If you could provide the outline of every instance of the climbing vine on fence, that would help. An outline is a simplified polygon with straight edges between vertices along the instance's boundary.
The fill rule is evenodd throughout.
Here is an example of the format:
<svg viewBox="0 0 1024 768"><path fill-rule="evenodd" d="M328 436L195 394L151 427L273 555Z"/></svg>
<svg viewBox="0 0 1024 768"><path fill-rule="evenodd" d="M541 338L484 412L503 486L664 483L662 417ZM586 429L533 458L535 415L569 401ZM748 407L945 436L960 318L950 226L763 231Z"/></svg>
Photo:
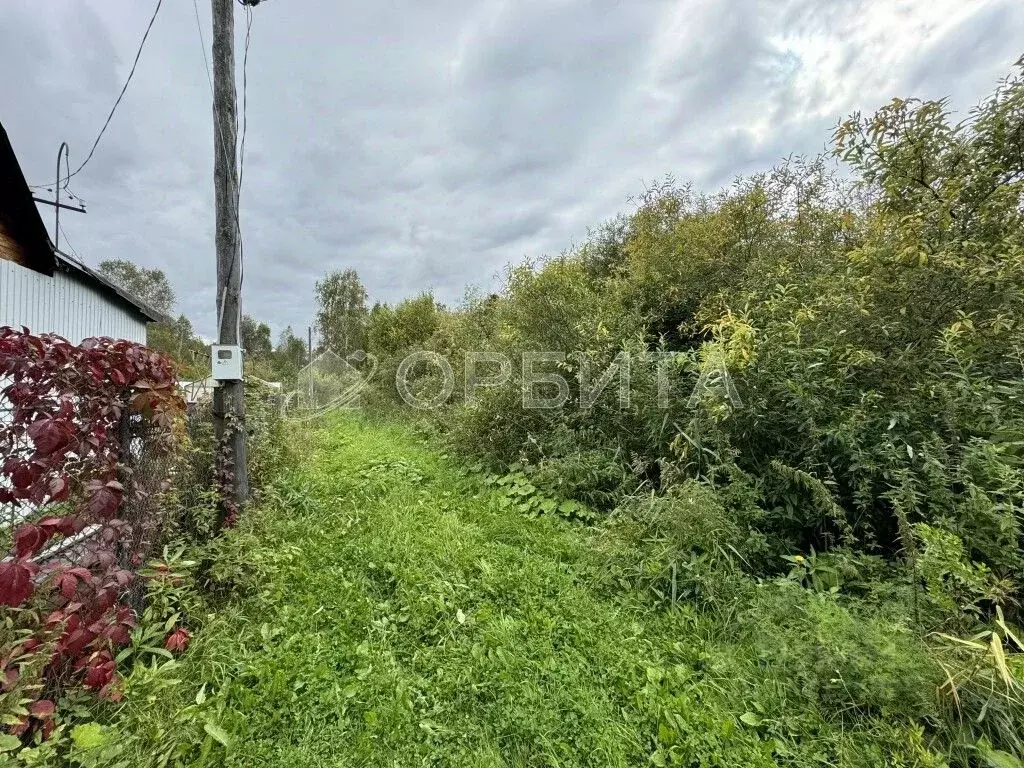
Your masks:
<svg viewBox="0 0 1024 768"><path fill-rule="evenodd" d="M153 489L153 478L133 471L131 455L143 440L148 454L174 452L177 425L184 410L169 360L136 343L97 337L76 345L54 335L33 335L25 329L0 328L0 384L10 412L7 421L0 421L0 503L13 508L17 523L11 532L12 552L0 565L0 604L11 608L17 642L0 645L0 697L21 697L3 709L20 713L9 725L16 735L39 729L45 736L53 726L54 699L62 686L73 680L109 698L118 698L115 657L119 646L127 645L136 617L126 598L153 543L146 538L153 529L154 506L146 502ZM30 670L35 677L30 684L21 678Z"/></svg>

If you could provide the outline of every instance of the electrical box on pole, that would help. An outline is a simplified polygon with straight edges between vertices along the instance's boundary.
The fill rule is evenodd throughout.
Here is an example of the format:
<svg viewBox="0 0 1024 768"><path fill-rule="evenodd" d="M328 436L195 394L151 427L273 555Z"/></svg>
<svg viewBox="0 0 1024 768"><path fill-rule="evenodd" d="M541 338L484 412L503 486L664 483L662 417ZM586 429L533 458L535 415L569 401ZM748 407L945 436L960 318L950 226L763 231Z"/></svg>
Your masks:
<svg viewBox="0 0 1024 768"><path fill-rule="evenodd" d="M243 379L243 351L241 347L236 345L211 345L212 369L212 377L219 381L239 381Z"/></svg>

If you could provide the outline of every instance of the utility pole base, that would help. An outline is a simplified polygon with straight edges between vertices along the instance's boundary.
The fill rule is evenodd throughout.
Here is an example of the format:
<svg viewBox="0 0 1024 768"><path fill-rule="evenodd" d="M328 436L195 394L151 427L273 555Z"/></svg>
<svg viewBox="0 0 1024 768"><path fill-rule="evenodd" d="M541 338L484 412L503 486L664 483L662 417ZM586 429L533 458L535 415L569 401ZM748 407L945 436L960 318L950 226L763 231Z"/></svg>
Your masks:
<svg viewBox="0 0 1024 768"><path fill-rule="evenodd" d="M242 381L224 381L214 391L213 400L215 463L215 469L221 485L222 493L229 497L223 498L218 511L218 518L221 525L232 512L243 508L249 497L249 484L246 460L246 444L247 432L245 426L244 403L244 389Z"/></svg>

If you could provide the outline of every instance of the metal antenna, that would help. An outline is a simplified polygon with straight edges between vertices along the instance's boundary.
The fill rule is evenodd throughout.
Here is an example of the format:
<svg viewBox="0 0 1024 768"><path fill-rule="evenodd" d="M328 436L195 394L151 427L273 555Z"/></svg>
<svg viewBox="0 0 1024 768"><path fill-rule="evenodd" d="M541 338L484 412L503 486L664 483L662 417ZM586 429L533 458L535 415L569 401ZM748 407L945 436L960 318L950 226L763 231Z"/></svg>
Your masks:
<svg viewBox="0 0 1024 768"><path fill-rule="evenodd" d="M55 250L59 248L59 234L60 230L59 225L60 207L60 166L62 154L64 158L65 168L68 173L68 178L70 178L69 160L69 147L67 142L62 142L58 151L56 173L56 181L55 192L56 196L55 215L54 242Z"/></svg>

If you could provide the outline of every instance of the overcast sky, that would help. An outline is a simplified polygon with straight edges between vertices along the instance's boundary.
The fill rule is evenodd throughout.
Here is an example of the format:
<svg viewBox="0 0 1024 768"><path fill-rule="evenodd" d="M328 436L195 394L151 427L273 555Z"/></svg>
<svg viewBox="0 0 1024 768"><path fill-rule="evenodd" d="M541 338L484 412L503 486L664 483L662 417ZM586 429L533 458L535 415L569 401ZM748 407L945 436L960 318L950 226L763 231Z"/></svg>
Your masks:
<svg viewBox="0 0 1024 768"><path fill-rule="evenodd" d="M611 0L268 0L255 9L248 72L248 131L241 210L245 249L244 309L280 330L288 323L301 330L311 321L313 282L331 269L357 268L374 300L394 301L430 289L445 303L457 303L468 284L491 288L504 264L565 250L585 237L588 229L630 206L629 198L666 173L710 191L745 173L769 167L788 153L820 153L837 120L854 110L870 111L893 96L949 97L963 111L987 94L1024 51L1024 4L1016 0ZM177 292L179 307L205 335L215 326L211 94L192 0L164 0L132 84L95 156L70 189L88 203L89 214L62 216L62 242L93 267L105 258L124 258L167 272ZM52 183L57 145L69 141L73 169L84 158L126 77L154 3L143 0L4 0L0 40L0 114L30 183ZM197 0L203 35L210 45L210 0ZM236 19L241 46L245 18L239 7ZM42 209L44 220L53 233L52 208Z"/></svg>

